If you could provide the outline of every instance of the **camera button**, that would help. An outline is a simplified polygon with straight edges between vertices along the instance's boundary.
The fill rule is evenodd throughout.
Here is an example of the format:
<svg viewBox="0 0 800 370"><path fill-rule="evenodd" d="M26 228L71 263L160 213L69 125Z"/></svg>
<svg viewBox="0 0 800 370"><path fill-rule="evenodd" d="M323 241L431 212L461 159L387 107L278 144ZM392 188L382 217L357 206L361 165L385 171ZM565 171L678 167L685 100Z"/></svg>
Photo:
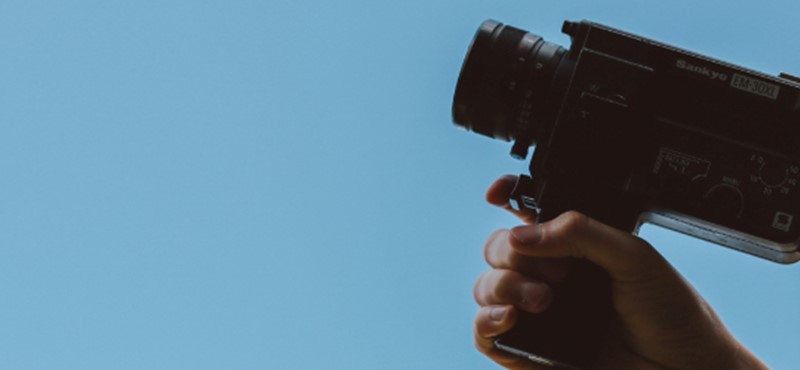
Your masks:
<svg viewBox="0 0 800 370"><path fill-rule="evenodd" d="M721 183L710 188L703 197L705 205L710 206L711 213L724 218L740 218L744 210L744 196L739 188L729 184Z"/></svg>

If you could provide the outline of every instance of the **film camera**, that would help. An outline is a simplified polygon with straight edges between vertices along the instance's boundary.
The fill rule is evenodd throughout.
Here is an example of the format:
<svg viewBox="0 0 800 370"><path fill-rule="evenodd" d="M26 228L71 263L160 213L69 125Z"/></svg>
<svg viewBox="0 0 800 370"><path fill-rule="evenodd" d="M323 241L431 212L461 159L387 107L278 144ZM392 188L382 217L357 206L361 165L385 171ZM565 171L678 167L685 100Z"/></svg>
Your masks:
<svg viewBox="0 0 800 370"><path fill-rule="evenodd" d="M513 142L512 157L526 159L530 147L536 145L530 165L531 176L521 175L511 196L514 207L538 212L540 221L547 221L568 210L576 210L619 229L635 233L643 222L655 224L779 263L792 263L800 259L800 79L783 73L775 77L729 64L592 22L565 22L562 31L572 38L569 50L522 30L488 20L480 26L464 62L454 96L453 117L457 125L490 137ZM513 330L496 341L497 347L544 364L585 366L594 354L590 344L600 337L613 311L607 297L607 275L587 263L577 277L555 288L563 318L546 313L522 319ZM539 332L553 332L536 344L523 336L527 324Z"/></svg>

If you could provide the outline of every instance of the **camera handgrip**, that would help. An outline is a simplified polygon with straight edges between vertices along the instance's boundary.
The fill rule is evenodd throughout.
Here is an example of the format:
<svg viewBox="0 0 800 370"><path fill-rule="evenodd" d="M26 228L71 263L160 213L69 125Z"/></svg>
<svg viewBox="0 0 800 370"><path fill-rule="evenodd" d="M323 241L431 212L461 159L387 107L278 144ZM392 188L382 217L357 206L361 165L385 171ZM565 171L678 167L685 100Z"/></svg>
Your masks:
<svg viewBox="0 0 800 370"><path fill-rule="evenodd" d="M553 304L546 311L537 314L521 313L515 326L508 332L496 338L495 344L500 349L513 354L528 358L537 363L558 368L585 368L592 364L603 349L603 344L616 334L611 331L617 318L611 299L611 281L607 272L598 266L584 259L575 258L571 262L570 273L562 282L551 284L554 292ZM631 231L636 227L635 219L619 213L602 212L609 207L598 208L598 204L587 204L583 206L574 203L565 208L550 204L540 210L533 197L529 196L532 183L530 178L524 175L519 178L511 197L512 205L517 209L529 208L538 211L538 222L546 222L569 210L579 210L600 221L622 230Z"/></svg>
<svg viewBox="0 0 800 370"><path fill-rule="evenodd" d="M512 330L495 339L497 347L513 353L510 348L525 352L518 354L545 365L583 368L592 363L602 348L602 344L608 342L607 338L613 335L610 331L611 325L616 319L610 298L610 279L606 272L588 261L576 259L569 275L565 281L553 285L554 295L553 304L544 312L537 314L520 313L516 324Z"/></svg>

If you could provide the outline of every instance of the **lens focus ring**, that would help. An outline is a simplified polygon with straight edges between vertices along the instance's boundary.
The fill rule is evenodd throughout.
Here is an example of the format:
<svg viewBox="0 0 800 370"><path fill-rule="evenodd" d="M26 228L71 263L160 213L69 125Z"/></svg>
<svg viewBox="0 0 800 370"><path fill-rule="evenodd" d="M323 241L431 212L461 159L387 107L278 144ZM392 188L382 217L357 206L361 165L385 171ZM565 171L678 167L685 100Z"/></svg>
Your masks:
<svg viewBox="0 0 800 370"><path fill-rule="evenodd" d="M517 139L521 136L534 136L538 130L537 125L541 124L542 105L549 93L555 72L566 51L558 45L546 42L540 37L494 21L487 21L479 28L463 66L454 97L453 116L455 123L469 130L491 137L508 141ZM536 137L530 137L531 141Z"/></svg>

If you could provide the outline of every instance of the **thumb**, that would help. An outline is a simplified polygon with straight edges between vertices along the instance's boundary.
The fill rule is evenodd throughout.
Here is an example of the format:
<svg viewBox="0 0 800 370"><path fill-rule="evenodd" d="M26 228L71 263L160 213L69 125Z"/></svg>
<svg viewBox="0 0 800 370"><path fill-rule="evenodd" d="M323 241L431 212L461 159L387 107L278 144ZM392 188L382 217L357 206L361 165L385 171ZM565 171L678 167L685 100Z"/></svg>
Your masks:
<svg viewBox="0 0 800 370"><path fill-rule="evenodd" d="M537 257L570 257L585 258L606 270L613 279L620 282L633 281L641 281L659 273L670 271L670 265L652 246L640 238L606 225L577 212L569 211L550 221L540 224L520 226L510 230L509 242L517 253Z"/></svg>

